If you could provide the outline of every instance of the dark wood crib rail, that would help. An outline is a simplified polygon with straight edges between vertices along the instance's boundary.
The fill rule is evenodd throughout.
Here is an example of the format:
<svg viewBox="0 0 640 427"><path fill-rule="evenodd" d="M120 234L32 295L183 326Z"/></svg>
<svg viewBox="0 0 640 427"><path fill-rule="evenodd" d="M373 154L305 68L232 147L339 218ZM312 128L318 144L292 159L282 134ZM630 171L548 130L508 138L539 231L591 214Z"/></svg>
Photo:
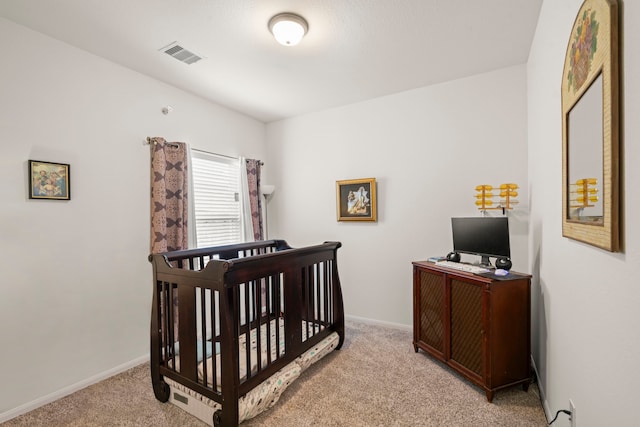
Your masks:
<svg viewBox="0 0 640 427"><path fill-rule="evenodd" d="M151 373L155 396L163 402L169 399L169 388L163 380L165 376L223 405L214 418L215 425L238 425L238 399L334 331L340 335L339 349L344 339L344 320L342 296L336 258L340 242L326 242L320 245L294 249L281 239L210 248L181 251L149 256L154 272L154 288L151 325ZM239 349L240 337L250 337L252 329L262 327L266 334L256 333L257 347L275 348L274 353L268 352L266 362L259 356ZM214 353L209 366L203 363L204 375L198 376L198 344L202 349L219 347L219 362ZM248 369L245 379L239 376L241 359L249 367L257 365L255 373ZM207 369L212 371L212 382L207 381ZM284 337L279 337L282 321L284 325ZM220 374L219 385L216 373ZM279 347L284 340L284 348Z"/></svg>
<svg viewBox="0 0 640 427"><path fill-rule="evenodd" d="M168 262L181 268L187 268L190 270L200 270L204 268L210 259L230 260L234 259L254 256L263 254L276 252L287 249L293 249L283 240L267 240L263 241L249 242L237 244L185 250L175 251L164 254Z"/></svg>

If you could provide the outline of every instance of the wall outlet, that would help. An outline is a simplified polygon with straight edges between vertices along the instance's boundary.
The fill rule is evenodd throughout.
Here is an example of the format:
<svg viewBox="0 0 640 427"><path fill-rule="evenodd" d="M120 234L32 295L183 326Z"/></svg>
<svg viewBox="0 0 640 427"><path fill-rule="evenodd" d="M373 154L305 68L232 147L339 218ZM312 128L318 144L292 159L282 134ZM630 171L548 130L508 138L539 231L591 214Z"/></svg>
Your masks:
<svg viewBox="0 0 640 427"><path fill-rule="evenodd" d="M574 404L572 400L570 398L569 401L569 411L571 412L570 419L570 426L572 427L576 427L576 409Z"/></svg>

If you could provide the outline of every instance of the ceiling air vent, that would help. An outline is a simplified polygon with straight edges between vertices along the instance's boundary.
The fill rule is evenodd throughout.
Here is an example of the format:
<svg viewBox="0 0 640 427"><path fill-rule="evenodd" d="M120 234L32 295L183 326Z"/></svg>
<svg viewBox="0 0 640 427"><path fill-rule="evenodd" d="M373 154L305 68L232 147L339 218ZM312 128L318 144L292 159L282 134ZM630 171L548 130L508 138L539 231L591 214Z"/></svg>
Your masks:
<svg viewBox="0 0 640 427"><path fill-rule="evenodd" d="M169 45L159 50L187 64L192 64L204 58L180 46L177 42L174 42Z"/></svg>

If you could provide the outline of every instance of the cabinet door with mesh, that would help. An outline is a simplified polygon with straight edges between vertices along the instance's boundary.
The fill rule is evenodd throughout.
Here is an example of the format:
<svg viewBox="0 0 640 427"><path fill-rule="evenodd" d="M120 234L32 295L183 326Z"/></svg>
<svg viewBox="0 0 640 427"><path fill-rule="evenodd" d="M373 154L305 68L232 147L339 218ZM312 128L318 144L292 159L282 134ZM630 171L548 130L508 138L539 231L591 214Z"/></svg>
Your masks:
<svg viewBox="0 0 640 427"><path fill-rule="evenodd" d="M418 339L442 354L444 353L444 316L445 296L443 275L435 274L419 270L419 299L418 303L419 319L419 324Z"/></svg>
<svg viewBox="0 0 640 427"><path fill-rule="evenodd" d="M450 358L479 376L483 375L482 368L482 302L483 290L481 285L466 282L452 279L450 288L451 296L451 354Z"/></svg>

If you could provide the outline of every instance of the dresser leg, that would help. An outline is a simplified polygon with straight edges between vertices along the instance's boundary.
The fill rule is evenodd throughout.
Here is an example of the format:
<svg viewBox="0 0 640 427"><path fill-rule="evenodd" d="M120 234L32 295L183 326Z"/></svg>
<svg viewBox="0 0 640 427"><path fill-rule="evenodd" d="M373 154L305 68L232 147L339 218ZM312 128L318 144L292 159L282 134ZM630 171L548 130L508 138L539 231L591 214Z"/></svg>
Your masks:
<svg viewBox="0 0 640 427"><path fill-rule="evenodd" d="M494 395L493 391L487 390L486 391L486 397L488 402L491 403L493 399L493 395Z"/></svg>

